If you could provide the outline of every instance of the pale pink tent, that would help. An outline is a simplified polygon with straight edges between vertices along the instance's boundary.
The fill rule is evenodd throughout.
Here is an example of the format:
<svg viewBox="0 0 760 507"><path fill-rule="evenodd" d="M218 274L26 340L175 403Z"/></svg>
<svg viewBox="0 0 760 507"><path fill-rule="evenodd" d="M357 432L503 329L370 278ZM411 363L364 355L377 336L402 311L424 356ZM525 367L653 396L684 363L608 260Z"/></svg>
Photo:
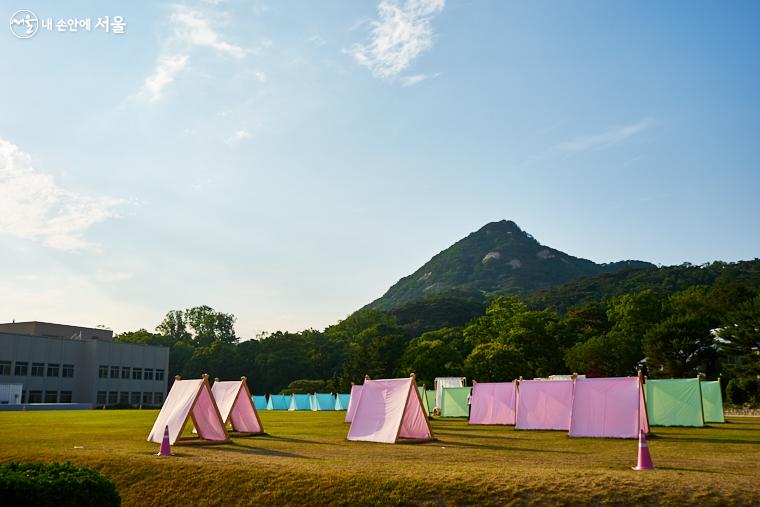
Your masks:
<svg viewBox="0 0 760 507"><path fill-rule="evenodd" d="M569 436L576 437L638 438L641 428L647 434L649 430L643 392L639 378L635 377L626 377L622 378L607 378L577 379L575 384L572 414Z"/></svg>
<svg viewBox="0 0 760 507"><path fill-rule="evenodd" d="M486 383L476 382L473 387L471 400L469 424L500 425L514 425L516 410L516 386L515 382L503 383Z"/></svg>
<svg viewBox="0 0 760 507"><path fill-rule="evenodd" d="M345 418L345 422L350 423L353 421L354 414L359 403L361 397L362 387L361 385L352 385L350 395L348 406Z"/></svg>
<svg viewBox="0 0 760 507"><path fill-rule="evenodd" d="M233 430L237 432L254 434L263 432L263 428L252 400L246 381L246 377L242 377L240 381L220 381L216 379L212 387L212 393L219 409L222 420L227 424L231 424Z"/></svg>
<svg viewBox="0 0 760 507"><path fill-rule="evenodd" d="M516 429L542 430L569 430L572 410L573 390L573 380L544 381L540 380L527 380L519 382L518 401L518 406L516 418Z"/></svg>
<svg viewBox="0 0 760 507"><path fill-rule="evenodd" d="M148 437L149 442L162 443L165 427L169 428L170 443L174 444L178 441L188 420L192 419L193 426L197 431L199 437L205 440L222 442L228 440L228 435L207 381L207 374L202 379L186 380L181 380L177 376Z"/></svg>
<svg viewBox="0 0 760 507"><path fill-rule="evenodd" d="M414 376L409 378L378 380L365 380L348 435L348 440L387 443L396 443L399 438L422 440L429 440L433 439L427 416L420 399Z"/></svg>

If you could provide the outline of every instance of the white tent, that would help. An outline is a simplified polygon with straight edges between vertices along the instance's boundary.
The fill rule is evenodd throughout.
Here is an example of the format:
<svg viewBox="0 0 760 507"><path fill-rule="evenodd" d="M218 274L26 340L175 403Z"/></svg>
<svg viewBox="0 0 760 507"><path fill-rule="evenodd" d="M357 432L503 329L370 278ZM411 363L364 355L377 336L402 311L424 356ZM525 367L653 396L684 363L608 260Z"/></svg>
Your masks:
<svg viewBox="0 0 760 507"><path fill-rule="evenodd" d="M409 378L377 380L365 380L348 435L348 440L387 443L396 443L399 438L422 440L433 440L433 435L416 386L414 375Z"/></svg>
<svg viewBox="0 0 760 507"><path fill-rule="evenodd" d="M165 427L169 428L170 443L174 444L179 440L187 421L191 419L194 427L201 439L212 441L223 442L229 439L225 426L207 381L208 375L204 374L202 379L182 380L177 376L152 428L147 440L156 443L162 443Z"/></svg>
<svg viewBox="0 0 760 507"><path fill-rule="evenodd" d="M435 384L436 396L436 403L435 410L440 411L441 405L442 391L444 387L465 387L466 377L439 377L434 379Z"/></svg>
<svg viewBox="0 0 760 507"><path fill-rule="evenodd" d="M347 412L345 418L345 422L349 423L352 422L355 412L360 400L361 396L362 386L352 384L351 389Z"/></svg>
<svg viewBox="0 0 760 507"><path fill-rule="evenodd" d="M263 427L257 413L250 394L245 377L241 377L241 381L221 381L216 378L212 388L212 393L219 409L222 420L227 424L231 424L233 430L237 432L254 434L263 433Z"/></svg>

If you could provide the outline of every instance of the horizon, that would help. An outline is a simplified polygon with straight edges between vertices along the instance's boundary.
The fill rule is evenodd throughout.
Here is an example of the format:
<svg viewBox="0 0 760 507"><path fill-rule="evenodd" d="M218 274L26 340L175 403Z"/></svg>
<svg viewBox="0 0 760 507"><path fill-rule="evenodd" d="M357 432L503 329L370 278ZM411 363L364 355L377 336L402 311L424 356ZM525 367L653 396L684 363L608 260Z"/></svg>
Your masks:
<svg viewBox="0 0 760 507"><path fill-rule="evenodd" d="M0 7L0 52L13 78L0 81L0 269L0 321L42 321L126 331L156 328L168 311L203 305L237 316L236 334L249 339L262 332L324 329L384 294L389 287L459 240L490 222L511 220L542 244L598 263L640 259L661 266L751 260L759 257L760 159L756 146L760 123L759 3L744 1L730 5L587 2L583 4L480 2L434 0L298 3L204 1L125 5L16 0ZM66 33L40 26L33 37L20 39L9 19L25 8L42 19L92 18L92 29ZM121 16L127 22L123 35L95 28L95 18Z"/></svg>

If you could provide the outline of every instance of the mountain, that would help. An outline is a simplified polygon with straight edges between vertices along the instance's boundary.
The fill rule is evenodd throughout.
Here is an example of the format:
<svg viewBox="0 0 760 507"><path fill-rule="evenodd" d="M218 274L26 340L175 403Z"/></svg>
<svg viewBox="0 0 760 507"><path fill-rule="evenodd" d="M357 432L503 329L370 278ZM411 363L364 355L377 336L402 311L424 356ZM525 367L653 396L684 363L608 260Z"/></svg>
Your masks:
<svg viewBox="0 0 760 507"><path fill-rule="evenodd" d="M488 224L439 253L412 274L401 279L379 298L366 307L383 310L390 310L405 304L451 293L464 294L506 295L511 294L523 295L538 290L550 288L584 276L634 269L654 267L651 263L632 260L603 264L572 256L548 246L543 245L513 222L504 220Z"/></svg>

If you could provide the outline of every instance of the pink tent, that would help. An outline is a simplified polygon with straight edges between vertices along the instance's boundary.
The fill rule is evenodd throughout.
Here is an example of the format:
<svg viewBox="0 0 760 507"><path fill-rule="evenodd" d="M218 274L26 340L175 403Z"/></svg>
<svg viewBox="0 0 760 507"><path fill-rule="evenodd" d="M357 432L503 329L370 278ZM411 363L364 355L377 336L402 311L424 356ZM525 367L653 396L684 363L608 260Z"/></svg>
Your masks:
<svg viewBox="0 0 760 507"><path fill-rule="evenodd" d="M228 435L207 381L207 374L202 379L190 380L181 380L177 376L148 437L148 441L158 443L162 442L165 426L169 427L170 444L176 443L182 433L186 422L190 418L200 438L211 441L228 441Z"/></svg>
<svg viewBox="0 0 760 507"><path fill-rule="evenodd" d="M345 418L345 422L349 423L353 421L354 414L359 403L361 397L362 387L361 385L352 385L350 395L347 411Z"/></svg>
<svg viewBox="0 0 760 507"><path fill-rule="evenodd" d="M516 429L548 430L568 430L570 425L573 395L573 380L544 381L540 380L527 380L519 382L518 401L518 406L516 418Z"/></svg>
<svg viewBox="0 0 760 507"><path fill-rule="evenodd" d="M643 393L638 377L624 377L622 378L608 378L576 379L569 436L576 437L638 438L640 428L647 434L649 430Z"/></svg>
<svg viewBox="0 0 760 507"><path fill-rule="evenodd" d="M220 381L216 379L212 387L212 392L220 412L221 417L225 424L230 423L234 431L246 433L263 433L263 428L253 403L246 381L246 377L242 377L240 381Z"/></svg>
<svg viewBox="0 0 760 507"><path fill-rule="evenodd" d="M378 380L365 380L348 435L348 441L366 441L386 443L396 443L399 438L426 440L434 439L417 389L414 375L409 378Z"/></svg>
<svg viewBox="0 0 760 507"><path fill-rule="evenodd" d="M516 408L516 386L515 382L505 383L479 383L474 383L472 392L469 424L506 425L514 425Z"/></svg>

